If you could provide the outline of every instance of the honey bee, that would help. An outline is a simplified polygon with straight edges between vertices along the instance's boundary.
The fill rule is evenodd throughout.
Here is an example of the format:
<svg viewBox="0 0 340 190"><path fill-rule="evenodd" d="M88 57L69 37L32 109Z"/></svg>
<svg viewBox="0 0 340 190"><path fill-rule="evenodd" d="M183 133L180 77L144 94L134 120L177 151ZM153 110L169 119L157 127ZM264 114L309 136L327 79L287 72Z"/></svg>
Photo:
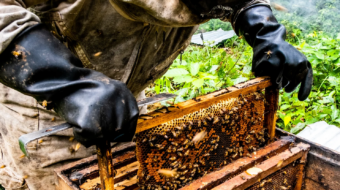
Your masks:
<svg viewBox="0 0 340 190"><path fill-rule="evenodd" d="M149 138L149 142L156 140L156 136L152 136Z"/></svg>
<svg viewBox="0 0 340 190"><path fill-rule="evenodd" d="M217 124L220 120L219 117L215 116L214 119L213 124Z"/></svg>
<svg viewBox="0 0 340 190"><path fill-rule="evenodd" d="M219 111L222 116L224 113L224 111L223 110L219 110Z"/></svg>
<svg viewBox="0 0 340 190"><path fill-rule="evenodd" d="M214 150L215 149L219 148L218 147L218 144L215 144Z"/></svg>
<svg viewBox="0 0 340 190"><path fill-rule="evenodd" d="M182 175L184 175L189 171L187 170L186 170L182 172Z"/></svg>
<svg viewBox="0 0 340 190"><path fill-rule="evenodd" d="M172 145L177 146L178 146L178 143L175 142L171 142Z"/></svg>
<svg viewBox="0 0 340 190"><path fill-rule="evenodd" d="M230 125L232 126L236 123L234 122L236 121L232 120Z"/></svg>
<svg viewBox="0 0 340 190"><path fill-rule="evenodd" d="M247 155L249 158L253 158L252 157L248 152Z"/></svg>
<svg viewBox="0 0 340 190"><path fill-rule="evenodd" d="M188 128L188 130L192 130L192 125L189 125Z"/></svg>
<svg viewBox="0 0 340 190"><path fill-rule="evenodd" d="M6 167L6 165L2 165L1 167L0 165L0 169L2 169Z"/></svg>
<svg viewBox="0 0 340 190"><path fill-rule="evenodd" d="M236 158L238 156L238 152L236 152L233 156L232 154L232 158Z"/></svg>
<svg viewBox="0 0 340 190"><path fill-rule="evenodd" d="M221 137L217 136L216 141L219 142L220 138Z"/></svg>
<svg viewBox="0 0 340 190"><path fill-rule="evenodd" d="M198 127L201 127L202 123L199 119L198 122Z"/></svg>
<svg viewBox="0 0 340 190"><path fill-rule="evenodd" d="M193 122L192 121L188 121L187 125L193 125Z"/></svg>
<svg viewBox="0 0 340 190"><path fill-rule="evenodd" d="M184 129L180 126L176 126L175 128L179 130L183 130Z"/></svg>
<svg viewBox="0 0 340 190"><path fill-rule="evenodd" d="M203 160L199 160L199 164L200 162L204 167L205 165L205 161Z"/></svg>
<svg viewBox="0 0 340 190"><path fill-rule="evenodd" d="M239 152L243 152L243 147L239 147Z"/></svg>
<svg viewBox="0 0 340 190"><path fill-rule="evenodd" d="M225 120L229 120L230 116L231 115L226 114L225 116Z"/></svg>
<svg viewBox="0 0 340 190"><path fill-rule="evenodd" d="M229 111L229 115L232 115L234 112L235 111Z"/></svg>
<svg viewBox="0 0 340 190"><path fill-rule="evenodd" d="M178 156L182 157L184 155L180 152L177 152Z"/></svg>
<svg viewBox="0 0 340 190"><path fill-rule="evenodd" d="M149 142L149 146L151 147L155 147L154 146L152 142Z"/></svg>
<svg viewBox="0 0 340 190"><path fill-rule="evenodd" d="M205 118L210 121L212 120L212 118L208 116Z"/></svg>
<svg viewBox="0 0 340 190"><path fill-rule="evenodd" d="M242 180L243 180L247 179L242 175L243 176L240 176Z"/></svg>
<svg viewBox="0 0 340 190"><path fill-rule="evenodd" d="M227 150L225 153L226 158L229 154L229 152Z"/></svg>
<svg viewBox="0 0 340 190"><path fill-rule="evenodd" d="M210 153L207 153L202 156L204 157L209 157L210 155Z"/></svg>
<svg viewBox="0 0 340 190"><path fill-rule="evenodd" d="M177 164L179 163L176 161L170 164L171 168L172 167L176 165Z"/></svg>
<svg viewBox="0 0 340 190"><path fill-rule="evenodd" d="M216 140L213 140L209 143L214 144L216 143Z"/></svg>
<svg viewBox="0 0 340 190"><path fill-rule="evenodd" d="M267 60L268 59L271 57L272 53L269 49L267 52L265 52L267 56Z"/></svg>
<svg viewBox="0 0 340 190"><path fill-rule="evenodd" d="M250 134L255 134L255 130L251 130L253 131L250 131Z"/></svg>
<svg viewBox="0 0 340 190"><path fill-rule="evenodd" d="M191 150L187 150L184 154L184 156L188 156L190 151Z"/></svg>
<svg viewBox="0 0 340 190"><path fill-rule="evenodd" d="M189 143L190 142L189 139L186 139L183 143L183 145L185 145Z"/></svg>
<svg viewBox="0 0 340 190"><path fill-rule="evenodd" d="M204 118L202 121L203 125L208 126L208 124L206 120Z"/></svg>
<svg viewBox="0 0 340 190"><path fill-rule="evenodd" d="M176 160L176 159L175 155L174 157L170 157L169 160L172 161Z"/></svg>
<svg viewBox="0 0 340 190"><path fill-rule="evenodd" d="M147 142L147 138L145 138L142 140L142 144L143 143Z"/></svg>
<svg viewBox="0 0 340 190"><path fill-rule="evenodd" d="M170 138L165 134L163 137L166 139Z"/></svg>
<svg viewBox="0 0 340 190"><path fill-rule="evenodd" d="M266 183L267 181L265 179L264 181L260 183L260 187L263 187Z"/></svg>
<svg viewBox="0 0 340 190"><path fill-rule="evenodd" d="M198 164L194 164L193 167L198 168L200 166Z"/></svg>
<svg viewBox="0 0 340 190"><path fill-rule="evenodd" d="M285 178L283 183L286 185L288 185L287 179Z"/></svg>
<svg viewBox="0 0 340 190"><path fill-rule="evenodd" d="M149 175L147 175L145 179L146 179L147 182L151 177L150 175Z"/></svg>
<svg viewBox="0 0 340 190"><path fill-rule="evenodd" d="M178 134L174 131L171 131L173 136L173 137L177 138Z"/></svg>
<svg viewBox="0 0 340 190"><path fill-rule="evenodd" d="M227 150L230 152L228 153L232 153L233 151L233 149L231 148Z"/></svg>
<svg viewBox="0 0 340 190"><path fill-rule="evenodd" d="M227 161L225 159L223 163L225 164L223 165L227 165Z"/></svg>
<svg viewBox="0 0 340 190"><path fill-rule="evenodd" d="M235 115L234 119L237 120L239 119L239 115Z"/></svg>

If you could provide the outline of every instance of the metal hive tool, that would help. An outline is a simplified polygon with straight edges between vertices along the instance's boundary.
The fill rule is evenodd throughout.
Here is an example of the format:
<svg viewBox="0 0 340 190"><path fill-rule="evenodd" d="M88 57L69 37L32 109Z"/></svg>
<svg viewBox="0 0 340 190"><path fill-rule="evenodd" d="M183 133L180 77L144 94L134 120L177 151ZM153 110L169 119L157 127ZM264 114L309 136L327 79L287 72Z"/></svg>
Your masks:
<svg viewBox="0 0 340 190"><path fill-rule="evenodd" d="M136 152L137 159L140 163L140 167L138 172L139 184L141 189L178 189L195 180L211 172L231 163L241 157L251 157L251 153L268 144L270 137L267 130L264 126L265 112L265 98L261 91L240 95L215 103L204 109L200 109L196 111L171 120L146 130L139 132L136 136L136 141L137 145ZM158 172L161 169L172 171L175 175L170 177L162 175ZM207 133L202 140L196 143L192 142L197 134L202 134ZM148 115L141 118L147 119Z"/></svg>

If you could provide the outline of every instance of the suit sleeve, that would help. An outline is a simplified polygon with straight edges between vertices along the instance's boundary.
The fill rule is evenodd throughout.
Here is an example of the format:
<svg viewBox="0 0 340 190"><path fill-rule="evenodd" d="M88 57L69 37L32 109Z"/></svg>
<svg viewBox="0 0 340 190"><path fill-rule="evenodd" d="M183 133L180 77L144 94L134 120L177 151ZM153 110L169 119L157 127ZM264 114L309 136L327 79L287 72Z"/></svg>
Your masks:
<svg viewBox="0 0 340 190"><path fill-rule="evenodd" d="M126 18L134 21L141 22L168 27L185 27L194 26L206 22L208 19L203 18L199 15L195 14L180 0L110 0L111 5L116 9L116 11Z"/></svg>
<svg viewBox="0 0 340 190"><path fill-rule="evenodd" d="M34 14L26 9L29 6L44 2L44 0L30 0L26 1L16 0L0 0L0 55L4 51L14 38L22 31L26 28L33 25L40 23L39 17Z"/></svg>

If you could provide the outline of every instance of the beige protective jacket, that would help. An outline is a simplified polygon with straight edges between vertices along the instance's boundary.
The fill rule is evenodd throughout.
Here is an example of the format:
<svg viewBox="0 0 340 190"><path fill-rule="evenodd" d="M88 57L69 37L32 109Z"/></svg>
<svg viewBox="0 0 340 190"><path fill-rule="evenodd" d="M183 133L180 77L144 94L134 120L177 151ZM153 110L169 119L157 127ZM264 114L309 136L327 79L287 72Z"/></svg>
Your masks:
<svg viewBox="0 0 340 190"><path fill-rule="evenodd" d="M199 24L207 21L205 17L195 14L180 0L0 0L0 53L4 51L14 38L18 34L26 28L41 22L45 23L56 37L63 41L67 47L77 55L85 67L99 71L111 78L123 81L136 96L151 83L165 73L175 58L189 45L191 37L197 29ZM0 84L0 166L6 165L5 169L0 169L0 183L7 189L29 188L33 190L42 189L54 189L52 169L62 164L92 155L93 148L87 150L83 147L77 152L72 155L67 149L77 143L68 141L73 132L67 131L52 137L48 137L42 142L37 142L31 145L31 159L25 158L19 158L22 154L18 145L18 136L60 123L65 121L59 120L57 115L38 106L36 100ZM246 8L255 4L269 4L269 0L224 0L224 4L240 4L239 8L223 19L234 23L239 13Z"/></svg>

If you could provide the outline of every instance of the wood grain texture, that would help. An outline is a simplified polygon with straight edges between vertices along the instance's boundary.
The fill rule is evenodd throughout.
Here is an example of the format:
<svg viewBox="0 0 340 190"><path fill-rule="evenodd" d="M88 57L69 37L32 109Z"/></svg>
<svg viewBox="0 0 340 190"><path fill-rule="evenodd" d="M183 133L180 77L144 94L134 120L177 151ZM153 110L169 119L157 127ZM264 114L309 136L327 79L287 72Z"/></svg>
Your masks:
<svg viewBox="0 0 340 190"><path fill-rule="evenodd" d="M56 169L55 170L56 186L56 190L79 190L79 187L69 179L69 174L70 174L75 170L81 170L92 166L97 160L97 155L93 155L93 156L76 161L62 166ZM121 146L117 146L111 149L112 154L114 154L130 150L131 148L135 148L136 144L132 142L131 143L127 143ZM116 157L118 158L113 159L113 162L119 164L120 156ZM96 168L93 170L96 170L98 174L98 166L96 163Z"/></svg>
<svg viewBox="0 0 340 190"><path fill-rule="evenodd" d="M306 144L300 143L297 146L289 150L287 150L269 159L258 165L257 164L257 168L260 168L263 172L260 173L254 176L249 175L244 172L227 181L216 187L212 189L215 190L243 190L251 186L260 180L265 178L271 174L281 169L302 157L309 151L310 146ZM282 164L277 165L279 164L277 163L282 162Z"/></svg>
<svg viewBox="0 0 340 190"><path fill-rule="evenodd" d="M118 187L122 185L122 184L126 184L129 180L134 178L137 174L137 173L139 166L139 162L136 161L136 162L129 164L120 168L116 170L115 182L115 186ZM87 190L91 190L99 184L101 184L101 182L100 177L97 177L93 179L88 179L85 183L79 186L82 189ZM129 176L132 176L132 178L129 178ZM131 184L134 185L138 185L136 184ZM115 188L116 190L118 189L116 188Z"/></svg>
<svg viewBox="0 0 340 190"><path fill-rule="evenodd" d="M275 136L276 120L276 116L278 107L279 97L279 89L278 89L275 87L267 87L265 91L265 99L266 101L265 106L265 110L264 127L268 129L268 134L270 135L270 139L271 143L273 141Z"/></svg>
<svg viewBox="0 0 340 190"><path fill-rule="evenodd" d="M196 180L190 184L180 189L181 190L207 190L211 189L216 186L223 183L228 179L241 171L244 171L252 167L257 163L261 163L265 160L267 156L275 155L284 151L287 150L292 141L292 139L285 138L287 139L282 139L274 142L268 145L264 148L259 150L256 152L251 154L252 158L247 157L241 158L232 163L227 165L223 167L218 171L212 172L201 178Z"/></svg>
<svg viewBox="0 0 340 190"><path fill-rule="evenodd" d="M248 82L241 83L229 88L220 90L204 96L198 97L194 100L190 100L180 103L168 108L169 112L165 113L155 111L147 115L151 118L145 120L140 118L137 125L136 134L141 132L157 126L177 118L183 117L183 116L200 110L201 109L207 108L212 105L220 102L226 100L237 97L241 94L245 95L251 93L264 89L272 85L269 77L260 77L255 79L247 81Z"/></svg>
<svg viewBox="0 0 340 190"><path fill-rule="evenodd" d="M299 170L297 176L297 183L294 189L295 190L301 190L303 186L305 178L305 168L307 161L308 152L305 152L305 153L302 157L298 166L299 168Z"/></svg>
<svg viewBox="0 0 340 190"><path fill-rule="evenodd" d="M103 190L114 190L114 171L112 161L112 156L110 142L106 141L107 142L102 142L97 144L97 157L98 161L99 173L101 181L101 185Z"/></svg>

